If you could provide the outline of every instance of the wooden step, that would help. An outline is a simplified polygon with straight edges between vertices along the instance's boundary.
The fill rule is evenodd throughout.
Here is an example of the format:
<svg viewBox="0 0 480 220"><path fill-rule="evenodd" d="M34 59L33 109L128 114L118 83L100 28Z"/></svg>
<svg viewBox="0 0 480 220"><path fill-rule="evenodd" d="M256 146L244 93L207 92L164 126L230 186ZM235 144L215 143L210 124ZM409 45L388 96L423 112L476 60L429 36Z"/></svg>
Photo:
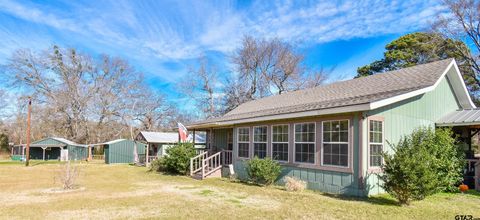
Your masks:
<svg viewBox="0 0 480 220"><path fill-rule="evenodd" d="M222 177L222 170L221 168L217 170L210 174L205 177L206 178L215 178ZM198 172L193 174L192 177L193 178L198 180L202 180L202 172L200 171ZM207 168L205 172L209 172L207 171L214 169L212 168Z"/></svg>

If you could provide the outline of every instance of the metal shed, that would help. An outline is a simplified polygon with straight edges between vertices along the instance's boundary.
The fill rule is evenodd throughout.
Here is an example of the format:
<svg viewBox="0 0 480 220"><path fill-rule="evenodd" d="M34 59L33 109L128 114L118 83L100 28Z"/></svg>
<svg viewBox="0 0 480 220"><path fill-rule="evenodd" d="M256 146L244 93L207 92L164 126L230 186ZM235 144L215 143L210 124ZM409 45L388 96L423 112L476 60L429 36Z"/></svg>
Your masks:
<svg viewBox="0 0 480 220"><path fill-rule="evenodd" d="M62 157L62 150L64 155L68 155L68 158L64 158L64 160L86 160L88 156L87 146L75 143L75 142L62 138L52 137L43 139L30 143L30 159L47 160L58 160ZM26 145L16 145L12 151L12 156L11 156L13 160L23 160L25 156Z"/></svg>
<svg viewBox="0 0 480 220"><path fill-rule="evenodd" d="M141 143L130 140L122 139L118 139L102 144L104 148L105 163L109 164L116 163L134 163L134 154L135 144L137 144L137 154L140 155L146 154L145 153L146 144Z"/></svg>

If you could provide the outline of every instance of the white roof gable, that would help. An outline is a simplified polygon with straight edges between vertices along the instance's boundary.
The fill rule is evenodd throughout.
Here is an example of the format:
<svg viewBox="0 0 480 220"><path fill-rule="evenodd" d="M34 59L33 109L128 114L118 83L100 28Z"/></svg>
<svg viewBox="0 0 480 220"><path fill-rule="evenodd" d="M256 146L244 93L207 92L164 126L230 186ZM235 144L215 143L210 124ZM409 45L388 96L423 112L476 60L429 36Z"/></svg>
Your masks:
<svg viewBox="0 0 480 220"><path fill-rule="evenodd" d="M148 143L174 143L178 142L179 138L178 133L174 132L153 132L144 131L140 132L145 139ZM206 139L204 135L196 134L195 141L197 143L205 143L205 139ZM193 135L189 133L188 139L189 141L193 141Z"/></svg>

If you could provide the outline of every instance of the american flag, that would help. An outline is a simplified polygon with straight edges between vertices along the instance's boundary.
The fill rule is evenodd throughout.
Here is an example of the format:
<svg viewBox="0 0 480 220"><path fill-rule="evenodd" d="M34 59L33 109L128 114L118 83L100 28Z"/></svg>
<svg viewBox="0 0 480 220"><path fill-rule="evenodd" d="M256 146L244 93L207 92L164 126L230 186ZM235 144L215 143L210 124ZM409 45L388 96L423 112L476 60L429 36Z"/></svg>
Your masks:
<svg viewBox="0 0 480 220"><path fill-rule="evenodd" d="M178 123L178 129L180 137L180 140L183 142L187 141L188 132L186 127L181 123L178 122L177 125Z"/></svg>

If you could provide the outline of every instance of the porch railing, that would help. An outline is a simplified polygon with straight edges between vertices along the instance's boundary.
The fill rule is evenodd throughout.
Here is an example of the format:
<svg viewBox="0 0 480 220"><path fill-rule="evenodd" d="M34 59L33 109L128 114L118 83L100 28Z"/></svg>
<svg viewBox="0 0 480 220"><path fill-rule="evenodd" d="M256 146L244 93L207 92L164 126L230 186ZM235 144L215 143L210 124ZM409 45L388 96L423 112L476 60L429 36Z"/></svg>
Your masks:
<svg viewBox="0 0 480 220"><path fill-rule="evenodd" d="M92 155L92 159L95 160L104 160L105 158L106 157L102 154L103 155Z"/></svg>
<svg viewBox="0 0 480 220"><path fill-rule="evenodd" d="M232 164L233 160L233 152L230 150L223 150L209 156L208 150L190 159L190 171L191 177L198 173L201 174L200 178L202 179L220 169L225 165Z"/></svg>
<svg viewBox="0 0 480 220"><path fill-rule="evenodd" d="M205 152L201 153L194 157L190 159L190 173L192 176L203 168L203 163L204 159L208 157L208 151L203 151Z"/></svg>
<svg viewBox="0 0 480 220"><path fill-rule="evenodd" d="M222 165L228 165L233 163L233 151L231 150L223 150L221 151L222 153Z"/></svg>
<svg viewBox="0 0 480 220"><path fill-rule="evenodd" d="M203 179L207 176L222 168L222 163L221 159L222 151L220 151L206 158L202 161L202 179Z"/></svg>
<svg viewBox="0 0 480 220"><path fill-rule="evenodd" d="M155 160L158 159L158 156L148 156L148 162L150 163Z"/></svg>

